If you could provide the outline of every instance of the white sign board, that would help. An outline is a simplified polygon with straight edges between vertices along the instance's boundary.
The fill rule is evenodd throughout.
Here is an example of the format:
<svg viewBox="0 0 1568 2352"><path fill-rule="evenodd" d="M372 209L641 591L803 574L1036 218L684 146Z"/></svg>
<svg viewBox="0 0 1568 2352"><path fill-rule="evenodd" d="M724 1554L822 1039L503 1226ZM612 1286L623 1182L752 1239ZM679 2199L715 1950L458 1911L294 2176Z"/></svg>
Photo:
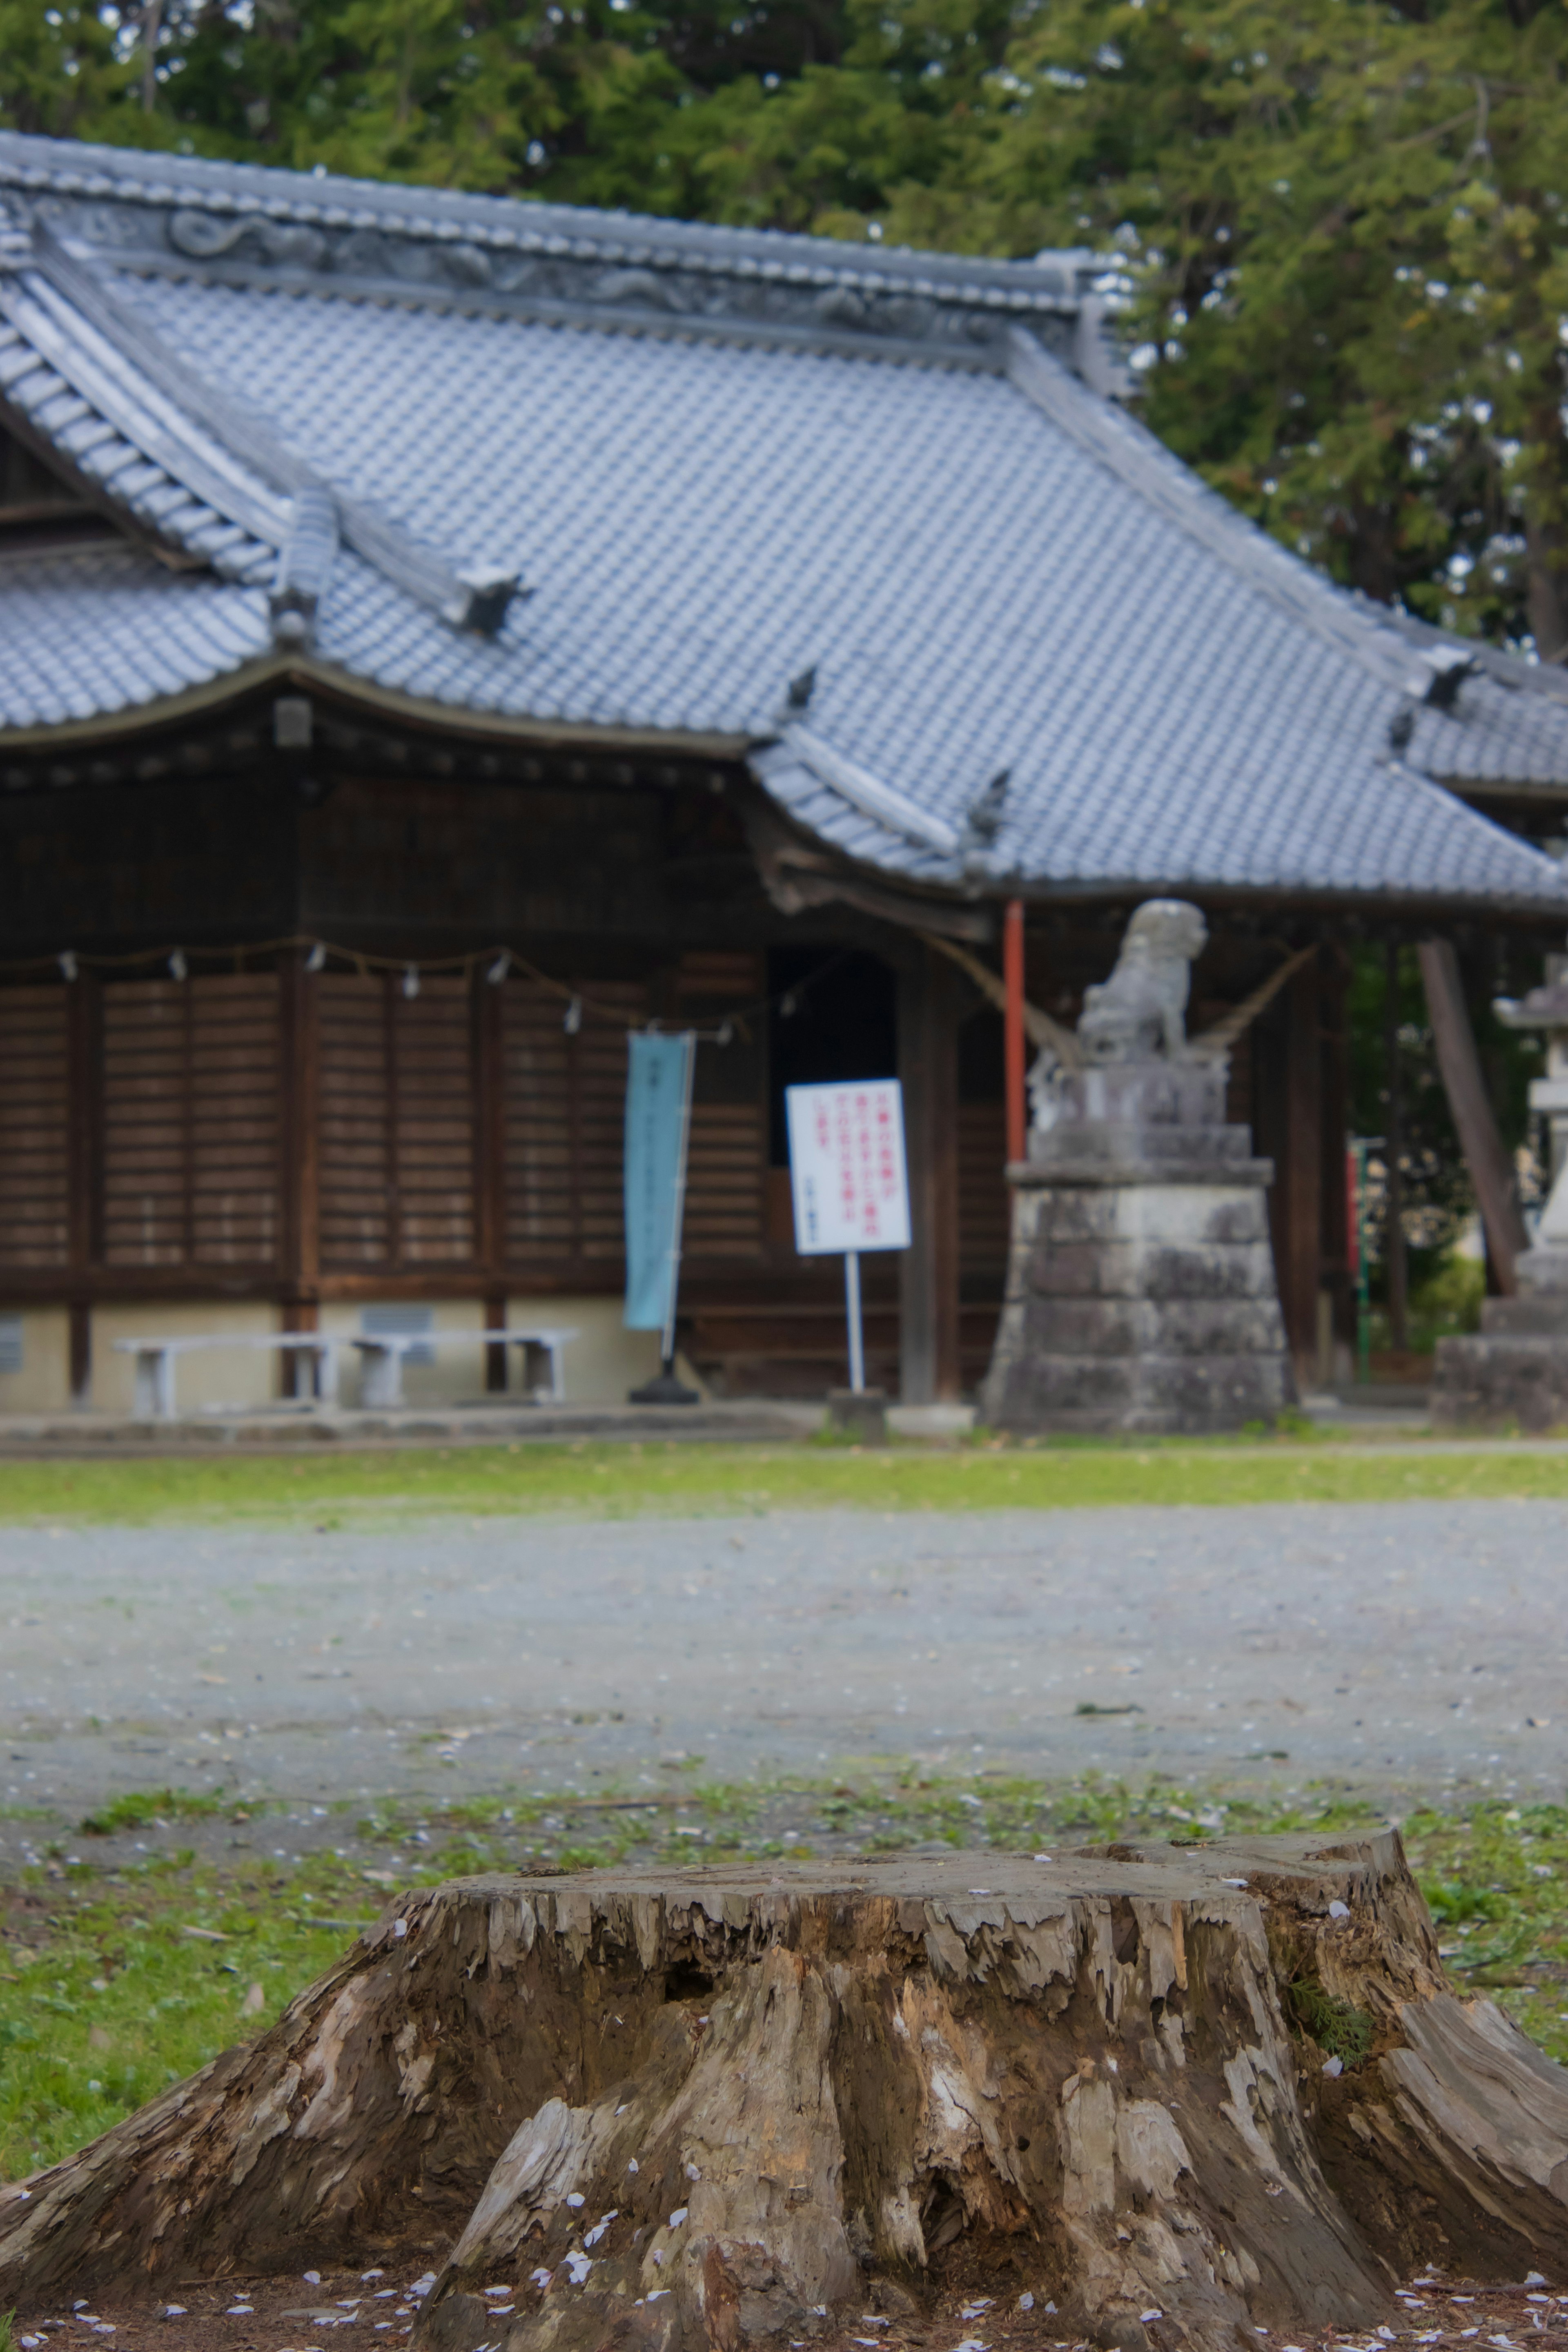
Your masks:
<svg viewBox="0 0 1568 2352"><path fill-rule="evenodd" d="M909 1248L910 1234L900 1087L895 1079L794 1086L785 1090L796 1247L802 1255Z"/></svg>

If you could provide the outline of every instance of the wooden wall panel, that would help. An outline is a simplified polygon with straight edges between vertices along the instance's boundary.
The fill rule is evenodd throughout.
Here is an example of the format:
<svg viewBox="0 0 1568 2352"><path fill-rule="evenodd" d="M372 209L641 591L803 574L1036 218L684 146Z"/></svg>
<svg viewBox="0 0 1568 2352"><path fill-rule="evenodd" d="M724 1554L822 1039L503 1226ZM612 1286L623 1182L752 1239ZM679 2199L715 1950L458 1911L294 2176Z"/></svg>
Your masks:
<svg viewBox="0 0 1568 2352"><path fill-rule="evenodd" d="M65 1266L69 1254L69 1133L68 990L64 985L14 988L0 992L0 1268Z"/></svg>
<svg viewBox="0 0 1568 2352"><path fill-rule="evenodd" d="M596 1008L570 1037L563 1027L564 1002L558 993L526 981L508 981L501 990L501 1060L504 1089L505 1252L509 1264L605 1262L624 1255L623 1168L627 1029L643 1025L648 1014L647 990L637 982L595 982L585 988Z"/></svg>
<svg viewBox="0 0 1568 2352"><path fill-rule="evenodd" d="M691 1256L760 1256L763 1242L767 1135L765 1105L694 1104L689 1144L684 1234L684 1251Z"/></svg>
<svg viewBox="0 0 1568 2352"><path fill-rule="evenodd" d="M121 1267L266 1265L276 1257L279 1229L279 993L276 974L201 974L183 982L169 979L113 982L102 990L101 1220L103 1264Z"/></svg>
<svg viewBox="0 0 1568 2352"><path fill-rule="evenodd" d="M722 1045L706 1033L697 1050L684 1228L684 1251L689 1257L761 1257L765 1244L768 1139L763 1018L758 1008L766 992L766 961L753 952L688 951L676 969L674 990L674 1024L715 1034L727 1020L732 1034Z"/></svg>
<svg viewBox="0 0 1568 2352"><path fill-rule="evenodd" d="M963 1272L1005 1276L1010 1243L1010 1192L1005 1178L1005 1109L1002 1102L966 1102L960 1105L958 1117L960 1258Z"/></svg>
<svg viewBox="0 0 1568 2352"><path fill-rule="evenodd" d="M417 997L406 1000L399 992L390 1002L395 1061L395 1109L392 1126L400 1259L405 1266L471 1262L476 1255L478 1114L473 1028L469 982L458 977L426 978Z"/></svg>
<svg viewBox="0 0 1568 2352"><path fill-rule="evenodd" d="M270 1264L277 1258L279 1233L279 987L276 973L202 976L188 982L191 1087L189 1193L191 1226L188 1256L196 1265Z"/></svg>
<svg viewBox="0 0 1568 2352"><path fill-rule="evenodd" d="M526 1260L553 1254L573 1255L576 1244L574 1120L570 1095L575 1042L563 1030L563 1003L558 996L528 982L507 982L501 989L501 1060L504 1108L502 1123L505 1171L503 1249L507 1260Z"/></svg>
<svg viewBox="0 0 1568 2352"><path fill-rule="evenodd" d="M380 1266L391 1260L395 1238L391 1152L392 1079L387 990L379 977L326 973L316 982L320 1082L319 1174L321 1260L323 1267Z"/></svg>
<svg viewBox="0 0 1568 2352"><path fill-rule="evenodd" d="M625 1028L600 1019L584 1022L577 1039L573 1099L575 1129L578 1230L583 1258L598 1264L625 1258L624 1169L625 1154L625 1110L627 1065L626 1029L645 1023L647 1009L646 990L637 982L616 985L595 984L592 992L597 1003L625 1008Z"/></svg>
<svg viewBox="0 0 1568 2352"><path fill-rule="evenodd" d="M104 1263L110 1266L180 1266L187 1256L190 1082L190 984L167 979L118 982L103 989L102 1219Z"/></svg>

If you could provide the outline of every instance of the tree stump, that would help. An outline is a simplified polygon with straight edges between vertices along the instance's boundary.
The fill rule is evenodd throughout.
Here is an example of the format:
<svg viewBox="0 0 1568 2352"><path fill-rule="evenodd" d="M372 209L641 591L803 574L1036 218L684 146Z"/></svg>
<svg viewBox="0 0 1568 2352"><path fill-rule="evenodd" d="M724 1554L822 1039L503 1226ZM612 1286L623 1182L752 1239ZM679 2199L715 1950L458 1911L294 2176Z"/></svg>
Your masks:
<svg viewBox="0 0 1568 2352"><path fill-rule="evenodd" d="M1428 2262L1489 2277L1568 2273L1568 2079L1490 2005L1447 1990L1429 1919L1394 1832L1335 1842L1306 1837L1082 1848L1050 1862L990 1852L758 1870L473 1878L405 1895L255 2043L228 2053L67 2162L0 2193L0 2305L233 2270L281 2272L415 2252L439 2257L411 2352L729 2352L767 2336L809 2340L877 2291L926 2293L957 2281L1029 2285L1056 2301L1059 2328L1123 2347L1255 2344L1254 2326L1363 2327L1384 2316L1394 2277ZM482 2291L501 2283L516 2314L492 2318Z"/></svg>

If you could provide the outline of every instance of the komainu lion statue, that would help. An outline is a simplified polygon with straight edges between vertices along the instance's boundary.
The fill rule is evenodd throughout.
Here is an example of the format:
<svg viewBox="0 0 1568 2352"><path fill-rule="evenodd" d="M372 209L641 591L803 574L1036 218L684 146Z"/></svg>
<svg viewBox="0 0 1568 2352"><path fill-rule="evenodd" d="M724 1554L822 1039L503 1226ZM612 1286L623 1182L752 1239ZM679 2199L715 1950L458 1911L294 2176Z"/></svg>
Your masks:
<svg viewBox="0 0 1568 2352"><path fill-rule="evenodd" d="M1107 982L1088 986L1077 1034L1086 1062L1100 1064L1163 1057L1179 1061L1188 1056L1184 1019L1188 1000L1191 962L1206 945L1207 934L1201 910L1187 902L1155 898L1138 908L1130 920L1114 970Z"/></svg>

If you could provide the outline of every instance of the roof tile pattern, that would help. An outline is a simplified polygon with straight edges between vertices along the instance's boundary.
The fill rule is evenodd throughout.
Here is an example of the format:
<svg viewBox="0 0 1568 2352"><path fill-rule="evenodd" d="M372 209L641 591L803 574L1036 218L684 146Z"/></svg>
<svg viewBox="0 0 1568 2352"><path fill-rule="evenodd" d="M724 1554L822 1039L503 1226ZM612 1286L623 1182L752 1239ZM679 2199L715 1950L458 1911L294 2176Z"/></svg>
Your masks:
<svg viewBox="0 0 1568 2352"><path fill-rule="evenodd" d="M270 650L266 593L197 574L175 574L155 559L133 549L95 548L0 560L0 645L5 650L0 687L10 728L58 727L91 719L105 711L135 709L237 673Z"/></svg>
<svg viewBox="0 0 1568 2352"><path fill-rule="evenodd" d="M766 786L801 823L856 859L925 880L1356 892L1568 901L1552 864L1457 802L1431 775L1568 783L1568 707L1484 675L1467 680L1452 713L1422 708L1402 764L1390 751L1389 724L1405 704L1394 634L1269 550L1289 593L1260 584L1249 525L1184 525L1178 500L1140 486L1149 436L1122 418L1101 450L1065 407L1057 418L1005 375L816 350L636 334L611 315L590 329L334 295L330 284L226 283L116 267L100 255L114 292L188 369L251 409L339 495L361 498L457 568L478 562L516 569L531 588L491 639L457 629L344 546L315 611L314 658L386 692L511 719L733 736L762 745L777 733L785 680L815 667L810 732L961 838L968 807L1000 769L1011 772L1000 836L984 849L942 851L878 819L784 746L754 755ZM31 727L124 708L233 670L268 647L264 595L216 579L153 580L144 560L86 555L48 564L37 621L17 605L23 567L0 566L0 628L18 628L0 686L0 720ZM130 484L144 516L186 494L132 458L78 393L45 385L15 310L0 338L0 389L116 496ZM1046 355L1051 404L1095 399ZM182 202L203 184L227 167L182 167ZM363 189L366 206L410 194Z"/></svg>

